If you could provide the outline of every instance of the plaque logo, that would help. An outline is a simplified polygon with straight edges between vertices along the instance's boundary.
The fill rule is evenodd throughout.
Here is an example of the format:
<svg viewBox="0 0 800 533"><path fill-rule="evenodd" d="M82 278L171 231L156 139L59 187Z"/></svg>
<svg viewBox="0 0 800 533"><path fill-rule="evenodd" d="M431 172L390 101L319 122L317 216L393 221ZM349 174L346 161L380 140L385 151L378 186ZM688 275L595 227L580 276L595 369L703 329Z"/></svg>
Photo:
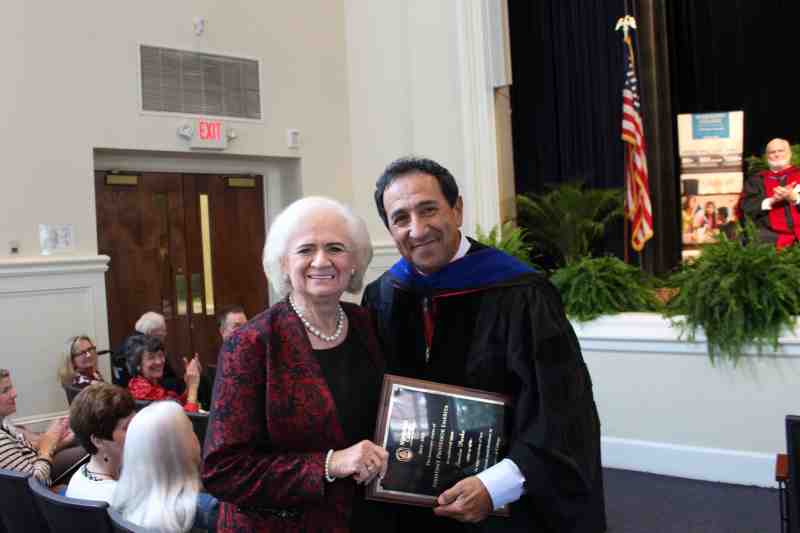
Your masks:
<svg viewBox="0 0 800 533"><path fill-rule="evenodd" d="M404 447L399 447L396 451L395 455L398 461L403 462L407 462L412 459L414 454L412 450L408 448Z"/></svg>

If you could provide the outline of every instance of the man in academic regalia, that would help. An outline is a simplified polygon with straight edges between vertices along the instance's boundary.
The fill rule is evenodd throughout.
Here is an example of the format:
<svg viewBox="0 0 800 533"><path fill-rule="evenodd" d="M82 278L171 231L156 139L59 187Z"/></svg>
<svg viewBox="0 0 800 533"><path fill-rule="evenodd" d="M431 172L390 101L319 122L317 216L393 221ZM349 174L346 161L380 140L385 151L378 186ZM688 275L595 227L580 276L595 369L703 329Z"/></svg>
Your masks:
<svg viewBox="0 0 800 533"><path fill-rule="evenodd" d="M375 196L378 210L403 258L365 290L363 304L372 310L390 373L506 394L511 397L510 440L506 458L483 472L461 480L440 494L435 510L406 506L400 510L400 530L471 531L601 532L606 530L600 451L600 429L589 373L556 289L542 275L511 256L466 238L461 232L463 205L455 180L448 170L428 159L401 159L389 165L377 182ZM510 517L489 516L490 511L510 503Z"/></svg>
<svg viewBox="0 0 800 533"><path fill-rule="evenodd" d="M747 178L743 187L741 206L745 216L753 220L759 230L761 239L775 244L778 249L790 246L800 240L800 169L791 165L791 150L789 142L783 139L775 138L767 144L766 152L769 169Z"/></svg>

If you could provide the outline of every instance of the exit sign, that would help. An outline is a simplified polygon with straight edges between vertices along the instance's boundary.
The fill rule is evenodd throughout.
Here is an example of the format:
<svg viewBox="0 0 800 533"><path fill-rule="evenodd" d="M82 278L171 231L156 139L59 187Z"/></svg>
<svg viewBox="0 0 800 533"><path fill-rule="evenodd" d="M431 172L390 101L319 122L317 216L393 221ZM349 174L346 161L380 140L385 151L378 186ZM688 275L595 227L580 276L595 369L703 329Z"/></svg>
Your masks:
<svg viewBox="0 0 800 533"><path fill-rule="evenodd" d="M190 144L190 147L194 149L210 149L219 150L227 148L227 137L225 125L222 121L206 119L196 119L194 122L194 129Z"/></svg>

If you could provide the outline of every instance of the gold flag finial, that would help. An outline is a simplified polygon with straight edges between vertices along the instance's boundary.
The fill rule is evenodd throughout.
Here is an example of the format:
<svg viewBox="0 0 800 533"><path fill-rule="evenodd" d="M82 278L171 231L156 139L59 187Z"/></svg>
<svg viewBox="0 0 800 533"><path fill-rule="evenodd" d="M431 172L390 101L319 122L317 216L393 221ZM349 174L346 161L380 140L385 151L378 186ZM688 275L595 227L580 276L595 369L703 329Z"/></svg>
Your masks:
<svg viewBox="0 0 800 533"><path fill-rule="evenodd" d="M625 15L624 17L619 18L615 26L615 31L623 30L624 38L628 38L628 32L630 28L637 29L636 22L633 16L629 15Z"/></svg>

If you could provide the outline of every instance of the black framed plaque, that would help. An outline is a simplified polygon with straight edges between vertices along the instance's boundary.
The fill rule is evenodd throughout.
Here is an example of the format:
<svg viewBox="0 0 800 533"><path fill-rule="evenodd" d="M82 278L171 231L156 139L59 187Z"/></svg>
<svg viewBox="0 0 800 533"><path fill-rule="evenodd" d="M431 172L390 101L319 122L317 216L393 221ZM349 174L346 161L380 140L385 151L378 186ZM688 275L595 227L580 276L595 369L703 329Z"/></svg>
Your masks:
<svg viewBox="0 0 800 533"><path fill-rule="evenodd" d="M434 507L439 495L460 480L489 468L502 459L506 453L508 440L506 425L508 398L494 393L387 374L384 378L376 428L375 442L389 452L387 474L381 479L376 478L368 487L366 497L370 499L422 506ZM494 513L506 515L508 509L504 508Z"/></svg>

